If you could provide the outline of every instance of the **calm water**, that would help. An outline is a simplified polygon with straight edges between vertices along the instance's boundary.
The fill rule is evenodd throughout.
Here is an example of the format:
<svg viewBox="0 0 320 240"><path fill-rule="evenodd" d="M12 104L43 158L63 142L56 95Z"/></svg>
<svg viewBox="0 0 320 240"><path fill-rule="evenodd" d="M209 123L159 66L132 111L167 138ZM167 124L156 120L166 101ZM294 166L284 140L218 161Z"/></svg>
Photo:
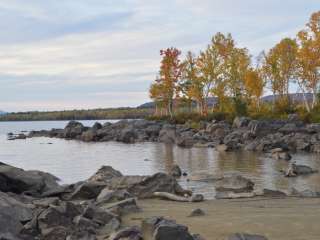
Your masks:
<svg viewBox="0 0 320 240"><path fill-rule="evenodd" d="M151 174L161 171L167 171L172 164L176 163L191 176L197 176L207 174L218 175L222 173L228 174L237 172L254 180L259 188L277 189L287 191L293 187L301 190L305 189L320 190L320 174L315 174L307 177L291 178L283 178L279 170L287 167L287 162L274 160L264 155L258 155L246 152L234 153L219 153L212 149L204 149L200 148L186 149L158 143L146 143L129 145L115 142L99 143L85 143L73 140L69 141L60 139L38 138L23 140L7 141L7 133L25 131L58 128L62 128L68 123L64 121L48 121L44 122L0 122L0 161L25 169L35 169L49 172L60 178L63 183L71 183L85 179L92 175L101 165L110 165L119 170L124 174L139 175ZM214 198L214 187L212 182L188 181L184 178L180 183L185 187L203 194L208 198ZM293 155L293 161L310 166L320 171L320 160L318 155ZM87 126L93 125L95 121L82 121Z"/></svg>

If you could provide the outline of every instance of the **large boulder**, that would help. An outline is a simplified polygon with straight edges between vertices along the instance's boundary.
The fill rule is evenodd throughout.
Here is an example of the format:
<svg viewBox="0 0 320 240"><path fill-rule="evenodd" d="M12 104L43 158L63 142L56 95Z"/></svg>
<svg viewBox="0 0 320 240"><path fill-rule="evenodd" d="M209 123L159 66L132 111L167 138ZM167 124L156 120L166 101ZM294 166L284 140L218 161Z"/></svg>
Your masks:
<svg viewBox="0 0 320 240"><path fill-rule="evenodd" d="M107 182L111 180L113 178L117 177L121 177L123 176L122 173L116 170L110 166L102 166L94 175L89 178L89 181L100 182Z"/></svg>
<svg viewBox="0 0 320 240"><path fill-rule="evenodd" d="M58 178L48 173L43 172L39 171L24 171L23 169L17 168L0 162L0 191L7 192L11 192L19 194L26 192L32 195L38 195L44 192L54 188L58 187Z"/></svg>
<svg viewBox="0 0 320 240"><path fill-rule="evenodd" d="M153 175L145 177L143 180L134 184L127 189L128 192L135 196L139 198L149 198L153 197L153 193L156 192L165 192L174 194L179 195L183 195L190 192L185 190L181 187L173 176L168 175L164 173L157 173Z"/></svg>
<svg viewBox="0 0 320 240"><path fill-rule="evenodd" d="M311 174L319 172L317 171L319 170L315 170L308 166L302 165L298 165L294 163L293 162L285 172L285 176L290 177L294 177L303 175L307 175Z"/></svg>
<svg viewBox="0 0 320 240"><path fill-rule="evenodd" d="M225 177L221 180L217 181L215 185L217 191L220 192L232 192L237 193L248 192L252 192L254 189L254 185L255 185L251 180L244 177L240 175L233 174L233 175Z"/></svg>
<svg viewBox="0 0 320 240"><path fill-rule="evenodd" d="M152 239L157 240L194 240L194 238L189 232L188 227L178 224L174 221L172 220L168 220L162 217L154 217L143 220L142 225L142 227L143 239L150 240Z"/></svg>
<svg viewBox="0 0 320 240"><path fill-rule="evenodd" d="M22 224L27 222L31 220L33 216L33 210L32 206L23 203L5 193L0 192L0 239L18 239L18 236L23 227ZM11 238L4 238L5 235L13 237Z"/></svg>
<svg viewBox="0 0 320 240"><path fill-rule="evenodd" d="M72 194L71 193L70 199L75 200L83 200L96 199L96 198L105 187L106 186L104 183L100 182L95 182L91 181L89 182L84 182L79 185Z"/></svg>
<svg viewBox="0 0 320 240"><path fill-rule="evenodd" d="M70 121L66 126L64 129L64 138L69 139L74 139L81 135L83 132L87 130L88 129L84 127L82 123L75 121Z"/></svg>

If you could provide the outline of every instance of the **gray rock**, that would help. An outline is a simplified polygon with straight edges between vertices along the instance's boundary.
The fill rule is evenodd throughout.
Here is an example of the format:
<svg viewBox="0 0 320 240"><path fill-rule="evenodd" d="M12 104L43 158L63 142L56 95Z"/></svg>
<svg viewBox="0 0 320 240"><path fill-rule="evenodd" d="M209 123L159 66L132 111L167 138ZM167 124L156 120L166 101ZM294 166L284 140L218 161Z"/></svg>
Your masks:
<svg viewBox="0 0 320 240"><path fill-rule="evenodd" d="M236 193L247 192L252 192L254 189L254 185L255 185L251 180L246 178L239 175L233 174L233 175L226 177L225 177L221 180L217 181L215 185L216 186L216 190L222 192L232 192Z"/></svg>
<svg viewBox="0 0 320 240"><path fill-rule="evenodd" d="M277 190L263 189L263 190L263 196L268 197L285 197L288 195L285 193Z"/></svg>
<svg viewBox="0 0 320 240"><path fill-rule="evenodd" d="M193 210L192 211L189 216L189 217L193 217L204 216L205 214L205 213L202 209L198 208Z"/></svg>
<svg viewBox="0 0 320 240"><path fill-rule="evenodd" d="M107 210L103 208L92 205L90 205L85 209L83 213L83 217L84 217L91 220L97 224L98 224L102 226L107 224L114 219L119 220L117 215L113 214L112 212Z"/></svg>
<svg viewBox="0 0 320 240"><path fill-rule="evenodd" d="M62 226L57 226L49 229L46 229L42 234L41 240L65 240L68 235L71 232L66 227Z"/></svg>
<svg viewBox="0 0 320 240"><path fill-rule="evenodd" d="M75 200L81 200L92 199L96 199L97 197L100 193L105 187L106 186L104 183L100 182L96 182L90 181L92 182L85 182L79 185L72 194L71 193L70 199Z"/></svg>
<svg viewBox="0 0 320 240"><path fill-rule="evenodd" d="M102 166L94 175L89 178L89 181L98 182L107 182L113 178L118 177L122 177L123 175L118 171L114 169L110 166Z"/></svg>
<svg viewBox="0 0 320 240"><path fill-rule="evenodd" d="M236 117L233 122L233 126L234 128L238 128L247 127L251 120L250 118L244 117Z"/></svg>
<svg viewBox="0 0 320 240"><path fill-rule="evenodd" d="M63 137L69 139L74 139L82 134L86 129L82 124L82 123L75 121L70 121L64 129L64 132Z"/></svg>
<svg viewBox="0 0 320 240"><path fill-rule="evenodd" d="M124 200L117 202L116 202L109 204L101 205L103 208L108 210L118 215L122 215L141 211L141 210L138 206L135 198L131 198Z"/></svg>
<svg viewBox="0 0 320 240"><path fill-rule="evenodd" d="M175 143L176 139L176 131L175 126L171 125L164 125L160 132L159 133L159 141L164 143L168 143L170 144Z"/></svg>
<svg viewBox="0 0 320 240"><path fill-rule="evenodd" d="M88 231L77 231L71 234L72 235L67 236L66 240L97 240L96 236L95 234Z"/></svg>
<svg viewBox="0 0 320 240"><path fill-rule="evenodd" d="M115 190L111 190L107 187L101 191L96 200L97 202L97 204L110 203L121 201L133 197L133 195L128 192L124 189Z"/></svg>
<svg viewBox="0 0 320 240"><path fill-rule="evenodd" d="M58 178L50 174L44 172L38 171L25 171L21 169L10 166L0 162L0 191L7 192L11 192L15 193L20 194L24 192L27 192L32 195L38 195L45 191L55 188L58 186L57 182Z"/></svg>

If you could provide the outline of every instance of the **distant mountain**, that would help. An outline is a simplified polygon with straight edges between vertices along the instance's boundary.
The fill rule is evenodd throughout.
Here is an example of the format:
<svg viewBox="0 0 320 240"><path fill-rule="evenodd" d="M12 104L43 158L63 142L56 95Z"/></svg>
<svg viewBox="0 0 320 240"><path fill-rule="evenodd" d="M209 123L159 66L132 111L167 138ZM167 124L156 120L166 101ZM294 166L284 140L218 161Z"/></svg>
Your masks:
<svg viewBox="0 0 320 240"><path fill-rule="evenodd" d="M0 115L4 115L8 113L5 112L0 110Z"/></svg>
<svg viewBox="0 0 320 240"><path fill-rule="evenodd" d="M292 93L294 94L290 94L290 97L291 101L296 102L302 102L304 101L302 93ZM136 107L139 109L147 109L156 107L154 102L148 102ZM262 103L263 102L272 102L273 100L278 98L279 96L268 95L261 98ZM208 101L208 106L210 107L214 106L217 102L217 98L215 97L210 97L206 100ZM312 94L310 93L306 93L305 95L308 101L311 102L313 98ZM193 104L195 105L195 101Z"/></svg>

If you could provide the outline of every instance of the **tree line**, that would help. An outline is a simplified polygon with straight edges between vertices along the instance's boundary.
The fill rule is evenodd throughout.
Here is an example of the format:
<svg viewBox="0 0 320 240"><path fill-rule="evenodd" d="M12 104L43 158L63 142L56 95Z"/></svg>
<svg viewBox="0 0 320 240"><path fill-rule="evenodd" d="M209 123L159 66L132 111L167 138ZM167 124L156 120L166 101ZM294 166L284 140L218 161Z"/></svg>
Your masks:
<svg viewBox="0 0 320 240"><path fill-rule="evenodd" d="M213 110L224 112L230 112L240 115L244 115L248 112L261 112L266 106L261 105L261 98L266 91L270 91L274 96L274 100L270 107L272 111L286 112L293 108L289 95L290 87L294 84L303 95L303 109L307 112L312 111L319 103L318 97L320 78L320 11L313 13L305 28L298 32L295 38L284 38L267 52L263 51L254 61L247 48L238 47L231 34L216 33L205 50L201 50L198 54L189 51L183 59L182 52L176 48L171 47L160 51L161 60L159 73L155 81L151 84L149 92L150 97L156 104L156 115L173 116L183 106L191 106L195 101L197 112L202 115L207 115L209 111L207 101L208 97L217 97L217 103ZM306 93L312 93L313 98L311 103L306 97Z"/></svg>

